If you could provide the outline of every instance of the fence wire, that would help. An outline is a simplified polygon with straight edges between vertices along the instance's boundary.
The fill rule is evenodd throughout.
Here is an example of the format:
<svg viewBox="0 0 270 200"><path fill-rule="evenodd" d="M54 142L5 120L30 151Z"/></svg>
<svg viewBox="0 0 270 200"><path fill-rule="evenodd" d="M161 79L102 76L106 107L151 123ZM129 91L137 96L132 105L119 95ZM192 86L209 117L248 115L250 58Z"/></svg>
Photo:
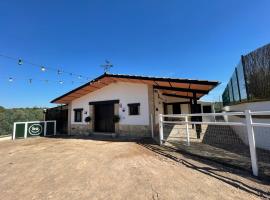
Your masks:
<svg viewBox="0 0 270 200"><path fill-rule="evenodd" d="M181 151L186 153L215 161L236 168L245 170L252 171L251 160L250 155L250 151L248 143L246 127L244 126L216 125L201 125L201 131L199 139L196 130L196 125L189 125L190 143L189 147L187 144L186 126L182 124L173 124L163 123L163 130L164 144L171 147L175 148ZM257 158L259 169L259 176L266 177L270 178L270 151L266 148L261 148L256 145L256 150ZM263 128L267 132L269 132L270 128L259 127L255 127L254 130L256 136L256 128ZM243 134L237 134L236 131L242 130ZM255 141L258 140L259 136L255 137Z"/></svg>

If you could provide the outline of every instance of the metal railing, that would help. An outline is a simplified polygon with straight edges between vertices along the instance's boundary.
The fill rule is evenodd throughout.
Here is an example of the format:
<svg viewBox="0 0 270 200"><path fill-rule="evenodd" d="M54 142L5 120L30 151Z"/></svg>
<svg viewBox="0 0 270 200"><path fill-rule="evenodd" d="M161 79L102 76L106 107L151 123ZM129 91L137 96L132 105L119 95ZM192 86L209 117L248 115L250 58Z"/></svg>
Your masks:
<svg viewBox="0 0 270 200"><path fill-rule="evenodd" d="M190 140L189 125L195 124L208 125L220 125L225 126L223 125L236 126L242 126L246 127L247 131L249 147L251 160L251 163L253 175L258 176L258 167L256 149L255 139L254 132L254 127L270 127L270 123L254 123L252 120L252 116L259 115L270 115L270 111L261 111L251 112L250 110L246 110L243 112L234 112L212 113L206 113L186 114L182 114L166 115L160 114L159 117L159 139L160 145L162 145L164 141L163 123L164 124L176 124L185 125L186 140L186 144L190 147ZM229 122L227 121L223 122L214 120L214 122L192 121L192 118L189 120L190 117L205 117L213 116L214 118L217 116L244 116L245 120L245 122ZM171 118L178 119L176 118L182 119L182 121L178 121L172 120L174 121L165 120L165 118Z"/></svg>

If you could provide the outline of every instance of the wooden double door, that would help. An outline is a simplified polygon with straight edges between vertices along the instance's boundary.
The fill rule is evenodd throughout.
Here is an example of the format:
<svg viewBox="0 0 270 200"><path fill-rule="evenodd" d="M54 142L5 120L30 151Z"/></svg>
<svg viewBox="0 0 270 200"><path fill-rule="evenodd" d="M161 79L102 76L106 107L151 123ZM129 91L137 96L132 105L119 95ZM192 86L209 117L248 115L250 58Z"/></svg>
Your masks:
<svg viewBox="0 0 270 200"><path fill-rule="evenodd" d="M94 109L95 111L95 131L98 132L115 132L115 126L113 121L114 115L114 104L112 103L108 103L104 104L97 104Z"/></svg>

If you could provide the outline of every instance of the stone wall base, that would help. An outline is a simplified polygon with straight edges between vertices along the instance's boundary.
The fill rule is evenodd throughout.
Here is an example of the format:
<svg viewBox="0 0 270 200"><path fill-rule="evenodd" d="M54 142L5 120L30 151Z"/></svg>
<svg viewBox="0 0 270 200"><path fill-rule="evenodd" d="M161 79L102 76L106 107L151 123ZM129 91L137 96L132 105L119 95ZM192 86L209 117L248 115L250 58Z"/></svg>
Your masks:
<svg viewBox="0 0 270 200"><path fill-rule="evenodd" d="M149 130L149 126L145 125L124 125L118 124L118 129L115 133L120 136L126 137L137 138L147 137L151 137L151 130ZM71 134L69 135L76 135L87 136L92 133L93 133L90 126L86 124L72 124L71 127Z"/></svg>
<svg viewBox="0 0 270 200"><path fill-rule="evenodd" d="M118 131L119 136L124 136L140 138L143 137L151 137L151 130L149 130L149 126L147 125L123 125L119 124L119 133Z"/></svg>
<svg viewBox="0 0 270 200"><path fill-rule="evenodd" d="M88 136L90 134L91 130L88 124L72 124L71 127L70 135L86 136Z"/></svg>

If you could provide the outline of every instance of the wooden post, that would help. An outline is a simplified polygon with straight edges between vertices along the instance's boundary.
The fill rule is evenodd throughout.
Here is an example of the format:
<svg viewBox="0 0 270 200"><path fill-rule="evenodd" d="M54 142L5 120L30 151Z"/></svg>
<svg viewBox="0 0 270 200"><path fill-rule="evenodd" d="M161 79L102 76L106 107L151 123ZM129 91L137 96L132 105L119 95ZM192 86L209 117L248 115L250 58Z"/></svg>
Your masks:
<svg viewBox="0 0 270 200"><path fill-rule="evenodd" d="M163 135L163 117L161 113L159 116L159 132L160 138L159 136L160 141L160 145L164 144L163 143L163 138L164 140Z"/></svg>
<svg viewBox="0 0 270 200"><path fill-rule="evenodd" d="M197 101L196 92L193 92L193 97L194 113L198 113L199 112L198 110L198 106ZM196 124L195 127L197 135L197 139L200 139L201 130L201 126L200 124ZM194 121L200 121L200 117L196 116L195 118L194 116Z"/></svg>
<svg viewBox="0 0 270 200"><path fill-rule="evenodd" d="M191 114L194 113L194 110L192 98L190 98L190 112ZM191 117L191 123L194 119L194 117ZM194 129L194 124L190 125L192 126L192 129Z"/></svg>

